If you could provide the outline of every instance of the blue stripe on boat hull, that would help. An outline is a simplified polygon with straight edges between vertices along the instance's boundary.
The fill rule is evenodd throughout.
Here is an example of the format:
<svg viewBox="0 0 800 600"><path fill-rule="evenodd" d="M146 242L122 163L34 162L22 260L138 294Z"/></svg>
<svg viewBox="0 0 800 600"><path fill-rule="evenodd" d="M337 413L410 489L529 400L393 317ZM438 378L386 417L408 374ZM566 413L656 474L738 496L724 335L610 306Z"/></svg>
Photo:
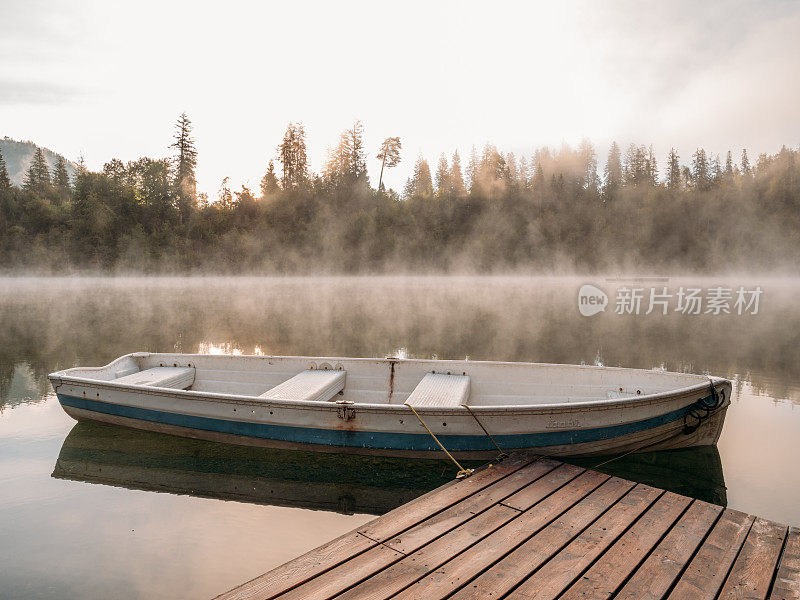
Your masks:
<svg viewBox="0 0 800 600"><path fill-rule="evenodd" d="M428 434L396 433L311 428L254 423L180 414L102 402L58 394L58 399L62 405L93 412L204 431L297 443L377 449L416 451L436 451L438 447ZM631 423L588 429L531 433L527 434L494 435L501 447L512 449L566 445L598 441L652 429L683 418L687 408L682 408L665 414ZM486 435L438 435L450 451L482 451L495 449Z"/></svg>

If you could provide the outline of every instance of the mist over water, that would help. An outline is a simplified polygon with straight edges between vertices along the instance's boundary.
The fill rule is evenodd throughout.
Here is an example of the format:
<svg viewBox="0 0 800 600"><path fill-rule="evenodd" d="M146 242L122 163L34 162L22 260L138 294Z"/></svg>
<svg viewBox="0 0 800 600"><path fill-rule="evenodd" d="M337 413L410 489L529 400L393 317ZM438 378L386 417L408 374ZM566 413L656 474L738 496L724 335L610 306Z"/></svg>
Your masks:
<svg viewBox="0 0 800 600"><path fill-rule="evenodd" d="M3 279L0 290L0 397L4 400L16 365L30 369L41 394L47 392L46 373L75 365L99 365L131 351L202 353L214 352L383 357L405 350L408 357L451 359L494 360L593 364L710 373L750 383L780 399L800 400L792 383L800 356L800 331L791 325L800 323L800 280L739 278L697 279L678 278L656 283L630 283L621 278L473 277L406 277L171 278L125 278ZM684 315L670 309L669 314L621 315L614 313L614 297L604 312L588 318L578 312L577 291L584 282L596 283L611 293L620 286L667 287L674 293L680 286L708 288L721 285L764 288L759 314Z"/></svg>
<svg viewBox="0 0 800 600"><path fill-rule="evenodd" d="M47 372L77 365L100 365L133 351L380 357L392 355L426 358L581 363L708 373L733 379L734 394L718 449L686 454L652 453L605 466L610 472L651 483L787 523L800 524L800 477L792 460L800 451L800 373L800 279L673 278L655 283L618 277L406 277L150 278L0 278L0 529L9 541L0 552L0 579L12 596L39 597L85 596L148 597L156 592L174 597L213 596L367 521L365 512L380 513L452 477L448 463L435 461L406 465L377 461L339 463L336 457L226 447L74 422L63 414L46 380ZM615 313L615 295L621 286L668 287L673 294L682 286L763 288L758 314L685 315L677 312L631 315ZM578 312L578 289L590 283L609 293L607 310L586 318Z"/></svg>

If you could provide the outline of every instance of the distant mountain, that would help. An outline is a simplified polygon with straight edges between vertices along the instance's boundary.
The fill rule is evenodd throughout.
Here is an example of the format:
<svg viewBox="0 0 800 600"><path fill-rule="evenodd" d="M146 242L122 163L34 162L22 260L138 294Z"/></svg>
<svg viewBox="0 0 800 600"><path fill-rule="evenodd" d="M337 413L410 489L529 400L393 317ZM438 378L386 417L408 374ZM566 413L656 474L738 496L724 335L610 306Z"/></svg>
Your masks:
<svg viewBox="0 0 800 600"><path fill-rule="evenodd" d="M21 187L37 146L34 142L28 141L18 141L6 136L0 139L0 152L5 160L11 183ZM47 148L41 147L52 175L59 155ZM75 174L77 165L67 159L67 171L72 179Z"/></svg>

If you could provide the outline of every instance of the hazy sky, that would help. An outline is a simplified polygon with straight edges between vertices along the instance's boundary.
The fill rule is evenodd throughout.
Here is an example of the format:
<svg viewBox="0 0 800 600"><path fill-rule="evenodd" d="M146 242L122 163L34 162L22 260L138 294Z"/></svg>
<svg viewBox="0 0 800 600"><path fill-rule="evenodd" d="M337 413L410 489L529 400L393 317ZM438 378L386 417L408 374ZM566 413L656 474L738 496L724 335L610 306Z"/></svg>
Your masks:
<svg viewBox="0 0 800 600"><path fill-rule="evenodd" d="M256 187L288 121L305 122L313 169L320 169L328 148L357 117L365 124L372 184L377 184L376 147L385 136L401 136L404 162L386 177L388 184L399 190L420 151L434 167L441 151L467 154L474 143L480 149L488 140L503 150L529 155L537 145L577 144L584 135L596 143L603 163L609 142L654 144L660 160L674 144L687 164L696 146L720 153L745 147L754 155L800 144L800 1L743 1L431 2L225 2L0 0L0 134L34 141L74 159L82 152L90 168L97 169L114 156L125 160L166 155L175 118L185 110L193 121L199 154L198 187L214 196L224 175Z"/></svg>

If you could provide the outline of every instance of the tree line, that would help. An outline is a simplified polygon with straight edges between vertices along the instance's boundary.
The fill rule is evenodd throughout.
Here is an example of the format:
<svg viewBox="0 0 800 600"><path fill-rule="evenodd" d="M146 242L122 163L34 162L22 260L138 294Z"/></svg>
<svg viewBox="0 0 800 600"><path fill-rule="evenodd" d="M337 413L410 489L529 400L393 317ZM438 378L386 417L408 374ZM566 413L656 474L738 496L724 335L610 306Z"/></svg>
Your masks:
<svg viewBox="0 0 800 600"><path fill-rule="evenodd" d="M760 154L752 164L747 153L716 155L699 147L685 164L672 148L660 170L653 147L631 144L624 151L614 142L601 167L593 144L585 140L576 147L540 148L527 157L501 151L489 143L479 152L474 147L465 164L458 152L440 156L433 173L426 159L418 156L401 194L383 185L384 172L401 163L402 144L399 137L386 138L373 155L381 170L377 187L369 181L363 123L355 122L330 149L321 173L314 173L308 164L306 131L302 123L290 123L267 165L258 190L232 190L226 177L214 199L196 192L197 153L190 119L184 114L177 119L170 158L108 161L100 172L91 172L81 162L72 180L61 158L51 174L41 150L37 148L21 188L12 185L0 154L0 260L5 272L300 273L442 272L664 270L703 272L790 267L800 251L800 149L783 147L776 155Z"/></svg>

